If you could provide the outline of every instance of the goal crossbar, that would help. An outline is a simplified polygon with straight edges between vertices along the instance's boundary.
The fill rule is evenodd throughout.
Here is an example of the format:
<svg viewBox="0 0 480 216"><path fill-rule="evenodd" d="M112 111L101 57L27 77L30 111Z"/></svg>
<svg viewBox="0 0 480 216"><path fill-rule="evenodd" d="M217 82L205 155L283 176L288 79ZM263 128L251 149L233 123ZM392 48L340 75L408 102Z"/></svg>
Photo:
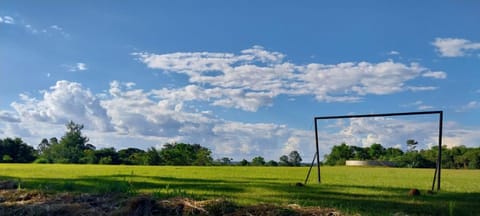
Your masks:
<svg viewBox="0 0 480 216"><path fill-rule="evenodd" d="M306 184L310 175L310 171L314 165L315 158L317 163L318 183L321 183L320 161L319 156L319 151L318 128L318 120L335 119L344 119L376 117L400 116L423 115L438 115L439 118L438 123L438 153L433 181L432 186L432 192L435 188L435 184L437 181L437 191L441 190L440 189L441 179L441 166L442 144L443 122L443 111L424 111L420 112L408 112L390 113L372 114L350 115L330 116L314 117L315 133L316 154L315 155L309 170L305 181Z"/></svg>

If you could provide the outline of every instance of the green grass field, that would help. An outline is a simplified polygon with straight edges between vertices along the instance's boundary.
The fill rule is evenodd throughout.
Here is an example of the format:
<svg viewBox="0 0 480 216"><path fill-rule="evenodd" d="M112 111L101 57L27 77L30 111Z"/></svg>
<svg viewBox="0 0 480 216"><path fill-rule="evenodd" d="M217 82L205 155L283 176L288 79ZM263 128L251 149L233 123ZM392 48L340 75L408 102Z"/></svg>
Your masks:
<svg viewBox="0 0 480 216"><path fill-rule="evenodd" d="M174 196L183 196L199 199L225 198L241 205L248 205L262 203L271 203L280 205L295 204L302 206L315 206L335 208L346 214L377 215L391 215L397 213L437 215L480 215L480 183L480 170L442 170L442 190L435 194L426 194L431 187L434 170L426 169L331 167L322 167L322 184L316 184L317 173L312 173L309 183L304 187L296 187L295 183L304 181L308 168L304 167L191 167L80 165L24 164L0 164L0 179L14 179L20 181L20 187L26 189L50 191L55 192L62 191L100 193L109 192L148 193L160 198L166 198ZM422 195L414 197L406 195L411 188L421 189Z"/></svg>

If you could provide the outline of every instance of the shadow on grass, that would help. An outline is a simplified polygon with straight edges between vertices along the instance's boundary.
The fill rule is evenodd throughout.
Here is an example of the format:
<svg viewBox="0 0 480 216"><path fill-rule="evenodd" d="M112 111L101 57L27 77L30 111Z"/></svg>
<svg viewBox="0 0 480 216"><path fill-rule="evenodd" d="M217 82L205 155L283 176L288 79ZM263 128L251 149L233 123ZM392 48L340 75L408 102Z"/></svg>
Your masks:
<svg viewBox="0 0 480 216"><path fill-rule="evenodd" d="M436 194L426 194L426 191L422 191L422 195L413 197L407 195L408 189L404 188L373 186L359 186L330 184L310 184L299 188L293 183L278 182L278 179L266 179L262 180L245 178L240 178L233 180L223 180L192 178L184 178L136 175L132 173L131 175L111 175L70 179L32 178L20 179L20 187L27 189L36 189L57 192L66 191L84 193L109 193L114 192L134 194L141 190L157 192L159 197L180 195L193 198L206 199L217 198L214 196L224 196L234 199L244 199L251 203L257 203L298 204L304 206L316 206L334 208L338 209L345 213L359 213L363 215L391 215L397 213L403 213L417 215L480 215L480 210L477 206L480 201L480 193L470 193L440 192ZM0 176L0 179L17 179L9 176ZM268 191L267 193L261 192L255 195L255 191Z"/></svg>

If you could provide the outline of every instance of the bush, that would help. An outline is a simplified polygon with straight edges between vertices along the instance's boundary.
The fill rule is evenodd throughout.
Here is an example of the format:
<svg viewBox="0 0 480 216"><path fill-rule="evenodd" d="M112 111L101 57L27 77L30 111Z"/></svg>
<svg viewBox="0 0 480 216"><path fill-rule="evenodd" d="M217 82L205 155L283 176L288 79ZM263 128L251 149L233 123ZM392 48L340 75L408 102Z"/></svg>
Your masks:
<svg viewBox="0 0 480 216"><path fill-rule="evenodd" d="M2 160L2 162L4 162L8 163L13 162L13 158L9 155L5 154L7 155L3 155Z"/></svg>
<svg viewBox="0 0 480 216"><path fill-rule="evenodd" d="M105 157L103 157L99 160L99 164L111 164L112 162L112 158L109 156Z"/></svg>
<svg viewBox="0 0 480 216"><path fill-rule="evenodd" d="M47 159L45 158L38 158L32 163L41 164L46 164L51 162Z"/></svg>

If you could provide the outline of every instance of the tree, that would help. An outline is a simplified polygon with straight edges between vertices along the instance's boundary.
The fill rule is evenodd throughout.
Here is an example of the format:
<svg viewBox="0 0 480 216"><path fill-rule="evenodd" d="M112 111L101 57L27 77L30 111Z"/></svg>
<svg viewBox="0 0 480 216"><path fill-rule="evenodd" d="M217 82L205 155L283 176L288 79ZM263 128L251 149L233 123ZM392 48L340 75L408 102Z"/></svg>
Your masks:
<svg viewBox="0 0 480 216"><path fill-rule="evenodd" d="M350 159L353 158L353 152L351 148L345 143L341 143L343 144L337 146L337 145L333 147L331 153L328 155L327 155L325 164L330 165L345 165L345 161Z"/></svg>
<svg viewBox="0 0 480 216"><path fill-rule="evenodd" d="M353 159L360 160L367 160L371 159L371 158L368 152L369 148L364 148L355 146L351 146L351 151L353 155Z"/></svg>
<svg viewBox="0 0 480 216"><path fill-rule="evenodd" d="M280 162L279 163L280 166L290 166L290 163L289 159L287 155L282 155L279 159Z"/></svg>
<svg viewBox="0 0 480 216"><path fill-rule="evenodd" d="M65 125L67 129L64 135L58 143L56 142L56 138L51 140L49 148L44 152L45 157L50 161L58 163L79 163L84 156L84 151L92 148L91 146L87 146L87 143L90 139L82 134L83 125L74 123L75 122L71 121Z"/></svg>
<svg viewBox="0 0 480 216"><path fill-rule="evenodd" d="M408 150L406 151L412 152L410 151L415 151L416 145L417 147L418 142L413 139L408 139L406 142Z"/></svg>
<svg viewBox="0 0 480 216"><path fill-rule="evenodd" d="M243 166L248 166L249 164L249 163L246 159L242 159L240 162L240 165Z"/></svg>
<svg viewBox="0 0 480 216"><path fill-rule="evenodd" d="M34 161L36 157L36 153L33 147L23 142L24 141L20 138L6 138L2 140L0 140L0 154L1 162L23 163L27 163L32 162Z"/></svg>
<svg viewBox="0 0 480 216"><path fill-rule="evenodd" d="M150 165L160 165L162 163L160 155L158 151L153 147L152 147L148 149L146 153L147 160L147 164Z"/></svg>
<svg viewBox="0 0 480 216"><path fill-rule="evenodd" d="M51 139L50 137L50 143L49 141L50 145L58 144L58 139L56 137L52 137Z"/></svg>
<svg viewBox="0 0 480 216"><path fill-rule="evenodd" d="M293 166L300 166L301 164L302 159L299 153L297 153L299 152L295 150L291 152L290 151L289 158L289 163Z"/></svg>
<svg viewBox="0 0 480 216"><path fill-rule="evenodd" d="M375 143L371 145L368 151L368 153L372 159L377 160L379 159L386 154L386 149L380 144Z"/></svg>
<svg viewBox="0 0 480 216"><path fill-rule="evenodd" d="M255 166L261 166L265 165L265 161L263 157L259 156L255 157L252 160L252 165Z"/></svg>
<svg viewBox="0 0 480 216"><path fill-rule="evenodd" d="M95 163L104 164L120 164L121 162L119 155L119 153L112 147L110 148L105 148L99 149L94 151L95 159Z"/></svg>
<svg viewBox="0 0 480 216"><path fill-rule="evenodd" d="M219 159L218 158L218 163L219 161L221 165L231 165L233 158L223 157Z"/></svg>
<svg viewBox="0 0 480 216"><path fill-rule="evenodd" d="M278 163L276 161L272 160L269 161L265 164L268 166L278 166Z"/></svg>
<svg viewBox="0 0 480 216"><path fill-rule="evenodd" d="M201 147L203 148L198 149L194 158L196 158L195 159L192 164L193 165L200 166L204 166L211 165L213 160L213 159L211 156L211 152L209 149L205 148Z"/></svg>
<svg viewBox="0 0 480 216"><path fill-rule="evenodd" d="M44 153L46 149L47 149L51 146L50 145L49 141L45 138L44 137L40 143L39 143L37 148L38 150L38 152L40 155Z"/></svg>
<svg viewBox="0 0 480 216"><path fill-rule="evenodd" d="M126 148L128 149L123 149L119 151L118 152L118 156L121 164L132 165L143 165L144 163L143 158L140 156L145 153L145 151L137 148Z"/></svg>
<svg viewBox="0 0 480 216"><path fill-rule="evenodd" d="M211 156L211 151L208 149L197 144L174 143L172 144L166 143L160 151L160 155L163 161L167 165L210 165L213 160Z"/></svg>

